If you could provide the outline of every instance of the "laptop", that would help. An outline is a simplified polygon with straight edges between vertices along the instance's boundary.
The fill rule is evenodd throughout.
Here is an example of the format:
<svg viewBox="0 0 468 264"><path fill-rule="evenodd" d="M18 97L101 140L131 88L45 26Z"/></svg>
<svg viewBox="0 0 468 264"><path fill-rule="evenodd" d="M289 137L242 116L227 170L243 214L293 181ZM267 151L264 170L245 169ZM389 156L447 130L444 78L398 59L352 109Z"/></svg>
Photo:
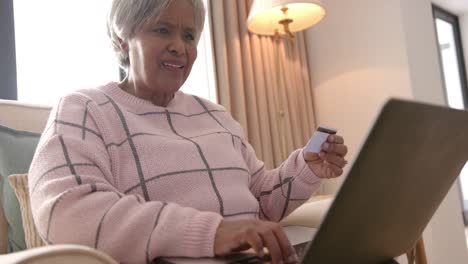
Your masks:
<svg viewBox="0 0 468 264"><path fill-rule="evenodd" d="M348 174L321 224L316 232L310 232L311 241L307 243L299 243L299 248L301 263L322 264L365 263L393 263L394 258L403 254L413 247L454 182L468 159L468 112L439 106L391 98L383 107ZM218 263L260 263L265 262L253 256L237 254L230 258L212 260ZM163 263L181 263L180 259L166 259ZM199 263L208 263L206 259L198 259Z"/></svg>

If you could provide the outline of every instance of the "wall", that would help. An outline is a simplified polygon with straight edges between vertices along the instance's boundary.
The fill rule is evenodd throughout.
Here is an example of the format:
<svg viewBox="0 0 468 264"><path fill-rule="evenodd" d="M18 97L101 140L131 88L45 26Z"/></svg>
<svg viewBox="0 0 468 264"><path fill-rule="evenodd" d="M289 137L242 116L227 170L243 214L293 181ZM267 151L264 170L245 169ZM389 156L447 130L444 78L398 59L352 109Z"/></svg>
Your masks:
<svg viewBox="0 0 468 264"><path fill-rule="evenodd" d="M350 148L349 159L354 159L372 123L382 104L390 97L412 98L421 101L444 104L444 98L430 0L347 0L326 0L327 15L325 19L307 32L307 36L312 83L318 123L337 127ZM458 189L452 188L426 230L424 235L429 263L468 263L468 255L464 238ZM324 192L335 193L343 179L331 181L325 185Z"/></svg>
<svg viewBox="0 0 468 264"><path fill-rule="evenodd" d="M391 4L395 1L355 0L348 1L328 0L326 7L328 11L325 19L307 32L308 48L316 115L318 123L337 127L340 134L344 136L350 151L348 156L351 162L355 156L372 122L383 103L391 96L409 98L412 94L405 50L405 37L401 29L403 24L399 5ZM343 179L338 179L326 184L324 191L328 193L334 193L341 183Z"/></svg>

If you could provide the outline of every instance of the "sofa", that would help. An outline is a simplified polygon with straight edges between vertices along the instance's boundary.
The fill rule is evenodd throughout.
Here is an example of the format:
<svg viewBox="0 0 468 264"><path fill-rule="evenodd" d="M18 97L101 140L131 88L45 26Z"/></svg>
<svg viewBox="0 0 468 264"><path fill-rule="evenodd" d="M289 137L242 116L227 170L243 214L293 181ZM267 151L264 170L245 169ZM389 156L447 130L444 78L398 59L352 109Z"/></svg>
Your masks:
<svg viewBox="0 0 468 264"><path fill-rule="evenodd" d="M15 263L92 263L113 264L118 263L103 252L89 247L77 245L43 245L36 247L27 244L25 240L29 233L23 223L25 218L22 214L21 207L15 193L9 180L16 175L27 173L41 132L45 128L51 108L47 106L42 106L0 99L0 264ZM282 225L295 225L311 227L317 227L332 201L331 196L315 196L282 221Z"/></svg>

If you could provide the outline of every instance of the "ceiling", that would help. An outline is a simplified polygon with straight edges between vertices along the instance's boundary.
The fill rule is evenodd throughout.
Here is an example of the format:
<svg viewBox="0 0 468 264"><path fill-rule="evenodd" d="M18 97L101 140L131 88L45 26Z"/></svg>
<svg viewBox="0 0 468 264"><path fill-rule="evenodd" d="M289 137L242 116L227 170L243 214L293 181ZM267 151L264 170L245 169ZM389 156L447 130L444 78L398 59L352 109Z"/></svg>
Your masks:
<svg viewBox="0 0 468 264"><path fill-rule="evenodd" d="M464 15L464 14L468 15L468 0L432 0L433 3L457 15Z"/></svg>

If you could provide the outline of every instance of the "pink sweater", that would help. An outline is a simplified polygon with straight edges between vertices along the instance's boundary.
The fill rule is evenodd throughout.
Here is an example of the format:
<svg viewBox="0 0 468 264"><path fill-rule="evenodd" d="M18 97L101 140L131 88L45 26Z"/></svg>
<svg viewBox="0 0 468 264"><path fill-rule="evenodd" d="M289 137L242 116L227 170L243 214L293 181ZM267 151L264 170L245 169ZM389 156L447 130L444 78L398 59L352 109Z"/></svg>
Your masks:
<svg viewBox="0 0 468 264"><path fill-rule="evenodd" d="M48 124L42 136L29 172L29 186L34 220L43 239L49 244L70 243L87 245L108 253L120 263L146 263L159 256L188 256L192 257L213 256L213 248L216 229L222 219L258 218L279 221L311 196L320 184L320 179L313 174L304 161L301 150L294 151L278 169L266 170L262 162L257 159L253 149L246 141L240 126L223 107L197 97L178 92L167 107L160 107L129 94L118 88L115 82L95 89L82 90L64 97L51 113Z"/></svg>

